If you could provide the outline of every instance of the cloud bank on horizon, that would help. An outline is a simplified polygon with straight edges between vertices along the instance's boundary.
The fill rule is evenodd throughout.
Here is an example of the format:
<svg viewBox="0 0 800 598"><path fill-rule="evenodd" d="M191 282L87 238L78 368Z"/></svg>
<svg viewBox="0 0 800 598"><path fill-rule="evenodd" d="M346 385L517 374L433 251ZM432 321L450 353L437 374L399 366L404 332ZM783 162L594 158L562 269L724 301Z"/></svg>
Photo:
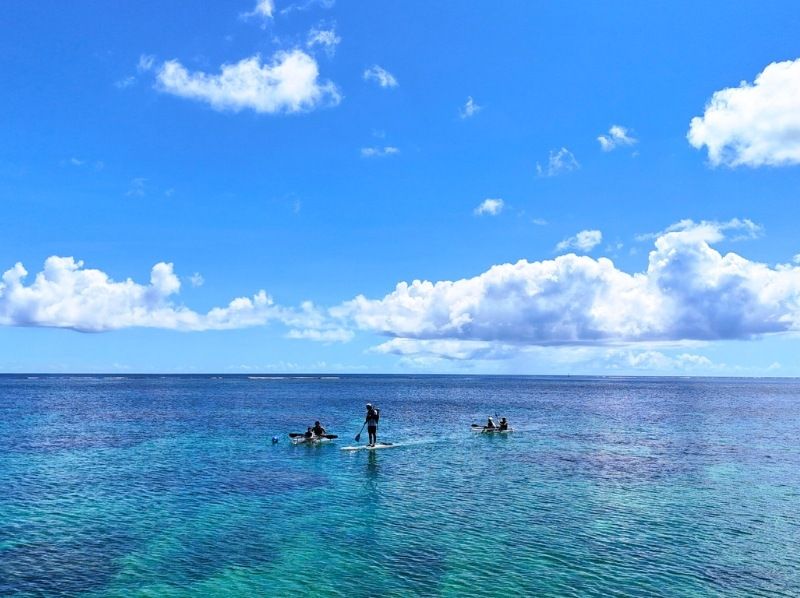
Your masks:
<svg viewBox="0 0 800 598"><path fill-rule="evenodd" d="M637 344L646 343L740 339L800 330L800 266L785 264L771 266L746 259L735 253L722 254L712 247L730 232L752 237L758 226L747 220L734 220L724 223L682 221L657 235L644 272L628 273L617 268L611 260L567 253L550 260L499 264L470 279L402 282L382 298L370 299L362 295L326 310L307 302L296 308L278 306L263 290L251 297L234 298L229 304L201 314L173 301L181 286L171 264L159 263L153 267L149 284L112 280L100 270L88 269L70 257L51 257L29 285L24 284L28 272L19 263L4 273L0 285L0 324L7 326L42 326L97 332L133 327L144 327L191 331L262 326L275 322L290 328L288 337L330 342L351 340L355 330L392 338L377 350L400 355L439 352L445 356L499 358L525 346Z"/></svg>

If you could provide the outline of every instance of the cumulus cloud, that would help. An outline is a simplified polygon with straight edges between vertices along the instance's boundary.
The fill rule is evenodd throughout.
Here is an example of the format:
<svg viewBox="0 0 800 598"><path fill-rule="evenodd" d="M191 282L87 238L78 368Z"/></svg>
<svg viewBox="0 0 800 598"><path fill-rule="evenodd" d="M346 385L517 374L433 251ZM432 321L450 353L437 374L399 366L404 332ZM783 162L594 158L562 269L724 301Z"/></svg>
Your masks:
<svg viewBox="0 0 800 598"><path fill-rule="evenodd" d="M800 59L771 63L757 76L752 84L742 81L738 87L723 89L715 92L707 104L703 115L692 118L687 136L689 142L696 148L707 147L709 161L713 166L724 165L734 167L743 165L752 167L800 164Z"/></svg>
<svg viewBox="0 0 800 598"><path fill-rule="evenodd" d="M362 157L370 158L373 157L383 157L395 155L399 153L399 148L392 146L384 146L382 147L377 146L373 147L367 147L361 148L360 152Z"/></svg>
<svg viewBox="0 0 800 598"><path fill-rule="evenodd" d="M205 313L199 313L175 302L174 298L180 292L181 282L170 263L158 263L152 268L149 284L140 284L132 280L116 281L100 270L86 268L82 262L70 257L54 257L47 258L43 269L30 284L25 284L28 273L21 263L6 271L0 283L0 325L66 328L86 332L99 332L132 327L143 327L190 331L231 329L265 325L275 321L300 331L302 337L321 341L346 340L346 335L337 330L327 314L309 302L297 308L279 307L263 289L251 297L234 298L226 307L216 307Z"/></svg>
<svg viewBox="0 0 800 598"><path fill-rule="evenodd" d="M371 81L375 81L381 88L390 88L397 87L398 83L394 75L378 65L374 65L366 69L363 74L364 80Z"/></svg>
<svg viewBox="0 0 800 598"><path fill-rule="evenodd" d="M330 57L335 53L336 46L341 42L341 38L337 35L334 27L327 29L312 28L309 32L306 44L307 48L312 48L316 46L321 46Z"/></svg>
<svg viewBox="0 0 800 598"><path fill-rule="evenodd" d="M460 111L460 117L463 119L469 118L473 116L479 112L483 108L475 102L471 96L469 96L465 104Z"/></svg>
<svg viewBox="0 0 800 598"><path fill-rule="evenodd" d="M608 134L598 136L597 139L600 144L602 150L608 152L618 147L634 145L638 140L629 135L629 130L622 126L618 125L614 125L610 127Z"/></svg>
<svg viewBox="0 0 800 598"><path fill-rule="evenodd" d="M557 150L551 150L549 154L548 162L546 166L537 163L536 168L538 176L552 177L579 169L580 165L572 152L570 152L567 148L563 147Z"/></svg>
<svg viewBox="0 0 800 598"><path fill-rule="evenodd" d="M228 110L236 112L247 108L259 113L291 113L311 110L320 106L338 104L341 99L338 89L331 81L320 81L318 65L312 57L299 49L274 53L270 63L263 64L258 54L233 64L223 64L219 74L209 74L201 72L190 72L177 60L167 61L159 67L156 74L157 88L162 92L207 103L217 110Z"/></svg>
<svg viewBox="0 0 800 598"><path fill-rule="evenodd" d="M496 199L486 198L480 205L475 208L474 213L476 215L497 215L504 209L504 201L501 199Z"/></svg>
<svg viewBox="0 0 800 598"><path fill-rule="evenodd" d="M376 300L360 296L333 311L340 318L351 318L359 328L396 338L417 341L475 341L500 346L602 345L742 339L800 329L800 267L782 265L772 268L731 253L722 255L710 245L723 237L724 226L704 222L667 232L657 238L646 271L631 274L618 269L610 259L566 254L550 260L497 265L474 278L452 281L399 283L392 293ZM397 352L404 341L394 341L386 348Z"/></svg>
<svg viewBox="0 0 800 598"><path fill-rule="evenodd" d="M561 251L572 249L578 250L584 252L590 251L602 242L602 233L598 230L583 230L573 236L563 240L556 245L556 250Z"/></svg>

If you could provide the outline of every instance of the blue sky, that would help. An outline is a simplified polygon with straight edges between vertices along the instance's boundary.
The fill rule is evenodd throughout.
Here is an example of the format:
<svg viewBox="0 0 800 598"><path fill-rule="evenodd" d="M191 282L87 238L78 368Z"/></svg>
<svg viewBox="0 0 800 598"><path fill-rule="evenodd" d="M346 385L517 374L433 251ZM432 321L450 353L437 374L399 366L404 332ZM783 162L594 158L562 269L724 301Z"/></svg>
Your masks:
<svg viewBox="0 0 800 598"><path fill-rule="evenodd" d="M799 375L800 279L796 208L800 179L800 9L792 2L747 3L414 3L245 0L221 3L4 3L0 40L0 199L4 208L0 258L0 371L275 372L280 371L774 375Z"/></svg>

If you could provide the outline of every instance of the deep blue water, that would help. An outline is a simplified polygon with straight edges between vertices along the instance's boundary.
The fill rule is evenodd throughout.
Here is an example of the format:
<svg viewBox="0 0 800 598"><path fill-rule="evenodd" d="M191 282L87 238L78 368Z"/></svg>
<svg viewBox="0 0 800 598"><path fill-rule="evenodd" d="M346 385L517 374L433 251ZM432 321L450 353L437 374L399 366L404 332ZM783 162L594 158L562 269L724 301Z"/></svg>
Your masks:
<svg viewBox="0 0 800 598"><path fill-rule="evenodd" d="M285 595L289 593L353 596L458 595L707 596L800 595L800 380L716 379L343 376L339 377L153 376L0 376L0 595ZM399 444L388 450L347 452L338 449L354 443L368 400L382 408L380 439ZM285 434L303 430L317 418L341 439L323 446L291 446ZM495 437L473 433L469 425L496 413L509 417L515 433Z"/></svg>

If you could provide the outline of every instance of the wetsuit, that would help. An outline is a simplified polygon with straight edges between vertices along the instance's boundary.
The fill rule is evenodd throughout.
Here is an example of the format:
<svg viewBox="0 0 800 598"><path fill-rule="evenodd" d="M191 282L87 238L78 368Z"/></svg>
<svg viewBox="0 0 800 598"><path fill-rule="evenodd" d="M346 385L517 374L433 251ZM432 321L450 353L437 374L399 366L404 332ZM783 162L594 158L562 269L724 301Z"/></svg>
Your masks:
<svg viewBox="0 0 800 598"><path fill-rule="evenodd" d="M377 425L380 417L379 410L373 407L367 410L366 421L369 439L369 445L375 445L377 440Z"/></svg>
<svg viewBox="0 0 800 598"><path fill-rule="evenodd" d="M317 436L321 436L325 434L326 430L320 425L321 426L315 426L312 430L313 434Z"/></svg>

